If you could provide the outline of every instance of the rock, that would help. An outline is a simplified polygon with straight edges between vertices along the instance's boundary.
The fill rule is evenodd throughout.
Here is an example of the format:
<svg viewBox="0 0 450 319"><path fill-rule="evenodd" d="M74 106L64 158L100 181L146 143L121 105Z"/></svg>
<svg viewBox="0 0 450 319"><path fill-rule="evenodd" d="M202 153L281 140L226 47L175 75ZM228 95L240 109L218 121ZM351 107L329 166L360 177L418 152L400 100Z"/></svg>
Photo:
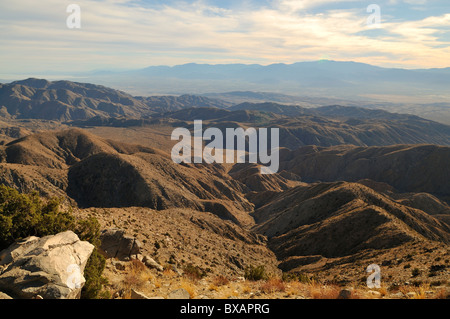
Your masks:
<svg viewBox="0 0 450 319"><path fill-rule="evenodd" d="M6 294L2 292L0 292L0 300L4 299L2 300L9 299L14 299L12 298Z"/></svg>
<svg viewBox="0 0 450 319"><path fill-rule="evenodd" d="M145 299L150 299L149 297L142 293L133 289L131 289L131 299L136 299L140 300Z"/></svg>
<svg viewBox="0 0 450 319"><path fill-rule="evenodd" d="M169 299L190 299L190 295L188 291L182 288L177 290L176 290L169 293L168 298Z"/></svg>
<svg viewBox="0 0 450 319"><path fill-rule="evenodd" d="M114 228L110 229L103 230L100 236L101 244L100 248L104 255L108 258L116 258L120 260L129 260L130 256L135 255L139 255L141 251L142 244L134 237L126 234L124 230Z"/></svg>
<svg viewBox="0 0 450 319"><path fill-rule="evenodd" d="M352 290L348 289L342 289L339 294L338 297L338 299L351 299L352 294Z"/></svg>
<svg viewBox="0 0 450 319"><path fill-rule="evenodd" d="M113 265L115 269L123 271L127 268L126 267L127 263L122 261L112 260L112 265Z"/></svg>
<svg viewBox="0 0 450 319"><path fill-rule="evenodd" d="M398 292L394 294L391 294L390 297L394 299L404 298L404 294L402 292Z"/></svg>
<svg viewBox="0 0 450 319"><path fill-rule="evenodd" d="M164 267L159 264L152 258L148 256L146 256L143 258L143 262L148 268L155 269L161 272L164 270Z"/></svg>
<svg viewBox="0 0 450 319"><path fill-rule="evenodd" d="M137 255L133 255L131 256L131 260L138 260L142 262L143 262L143 260L144 256L141 254L135 254Z"/></svg>
<svg viewBox="0 0 450 319"><path fill-rule="evenodd" d="M26 238L11 245L6 249L0 252L0 265L6 265L11 263L15 260L14 259L25 253L23 252L28 250L30 246L31 246L35 244L39 239L40 238L33 236L29 236L31 237Z"/></svg>
<svg viewBox="0 0 450 319"><path fill-rule="evenodd" d="M174 266L172 266L172 270L179 276L182 276L183 274L183 272L176 267Z"/></svg>
<svg viewBox="0 0 450 319"><path fill-rule="evenodd" d="M4 291L14 298L30 299L39 295L45 299L74 299L79 298L85 281L83 274L86 264L94 249L92 244L80 240L76 234L71 231L67 231L56 235L43 237L30 237L14 244L0 253L0 262L8 266L0 275L0 290Z"/></svg>

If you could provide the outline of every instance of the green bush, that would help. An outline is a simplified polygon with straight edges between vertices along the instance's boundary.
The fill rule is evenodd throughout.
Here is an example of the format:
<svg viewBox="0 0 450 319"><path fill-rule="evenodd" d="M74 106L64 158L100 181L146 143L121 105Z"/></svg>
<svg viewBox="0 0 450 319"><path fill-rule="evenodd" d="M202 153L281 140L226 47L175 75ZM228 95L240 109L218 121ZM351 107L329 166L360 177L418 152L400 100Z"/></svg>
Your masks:
<svg viewBox="0 0 450 319"><path fill-rule="evenodd" d="M86 219L77 220L70 211L60 211L60 201L55 198L47 200L42 200L37 193L29 194L21 194L17 190L0 184L0 251L6 248L13 243L21 239L31 236L36 236L41 237L49 235L53 235L70 230L77 234L81 241L88 241L95 246L99 247L100 225L96 219L91 217ZM89 259L85 268L84 274L86 282L82 292L82 298L86 298L93 299L101 296L101 287L106 283L104 278L101 277L105 266L105 258L95 249Z"/></svg>
<svg viewBox="0 0 450 319"><path fill-rule="evenodd" d="M84 276L86 280L85 284L82 289L81 295L81 299L109 299L110 297L107 292L102 290L103 286L108 283L107 279L102 276L103 271L105 267L106 258L95 249L89 259L86 265L84 272Z"/></svg>
<svg viewBox="0 0 450 319"><path fill-rule="evenodd" d="M204 271L200 268L191 264L189 264L183 267L184 275L192 280L199 280L205 277L206 275L205 271Z"/></svg>
<svg viewBox="0 0 450 319"><path fill-rule="evenodd" d="M260 266L254 267L255 266L250 266L245 269L244 278L248 280L255 281L262 280L266 280L268 279L268 275L266 273L264 264Z"/></svg>
<svg viewBox="0 0 450 319"><path fill-rule="evenodd" d="M283 272L282 276L282 280L286 282L289 282L296 281L307 284L312 283L313 280L307 275L303 273L287 273Z"/></svg>
<svg viewBox="0 0 450 319"><path fill-rule="evenodd" d="M70 212L61 212L59 209L60 204L59 200L54 198L47 201L44 201L35 193L29 195L20 193L16 190L4 185L0 185L0 250L6 248L17 240L31 236L36 236L40 237L54 234L71 229L75 228L75 219Z"/></svg>

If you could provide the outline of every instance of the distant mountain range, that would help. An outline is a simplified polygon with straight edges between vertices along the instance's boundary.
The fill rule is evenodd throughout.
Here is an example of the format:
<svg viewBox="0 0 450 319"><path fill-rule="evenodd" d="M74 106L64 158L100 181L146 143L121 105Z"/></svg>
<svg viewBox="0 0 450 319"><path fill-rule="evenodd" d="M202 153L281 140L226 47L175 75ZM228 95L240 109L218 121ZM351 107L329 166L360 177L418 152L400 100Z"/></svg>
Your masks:
<svg viewBox="0 0 450 319"><path fill-rule="evenodd" d="M259 103L247 102L236 104L214 98L192 95L136 97L124 92L98 85L64 81L51 82L46 80L30 78L26 80L0 85L0 116L5 123L10 119L25 119L58 121L65 124L78 127L97 126L131 127L161 123L171 126L191 127L193 120L204 120L206 126L223 128L228 127L276 127L280 129L281 139L280 146L292 149L307 145L330 146L345 144L360 146L379 146L399 144L427 144L450 145L450 126L427 120L413 115L392 113L387 111L351 106L332 105L317 107L306 107L291 104L285 105L271 102ZM19 138L16 127L7 124L2 132L10 137Z"/></svg>
<svg viewBox="0 0 450 319"><path fill-rule="evenodd" d="M288 64L283 63L267 65L226 64L216 65L190 63L171 67L167 66L153 66L138 70L86 76L86 80L104 84L123 89L134 94L148 95L153 93L198 94L218 92L243 91L271 92L285 94L354 99L369 99L369 96L382 96L393 95L398 96L421 97L435 95L442 95L444 100L449 97L448 88L450 81L450 68L436 69L412 69L384 68L362 63L324 60L311 62L303 62ZM409 98L409 102L415 101Z"/></svg>
<svg viewBox="0 0 450 319"><path fill-rule="evenodd" d="M315 107L335 104L383 109L393 112L413 114L446 124L450 124L450 68L434 69L414 69L384 68L367 64L348 61L339 61L321 60L317 61L288 64L281 63L268 65L250 64L224 64L216 65L191 63L173 66L153 66L141 69L117 72L110 71L81 74L76 75L79 81L100 84L130 93L136 96L174 95L178 96L187 94L219 99L234 104L245 102L274 102L284 104L295 104L307 107Z"/></svg>
<svg viewBox="0 0 450 319"><path fill-rule="evenodd" d="M26 80L18 81L7 84L0 84L0 115L4 117L11 117L21 119L40 119L65 121L90 119L94 117L105 118L115 118L119 117L138 118L156 113L178 110L182 108L207 106L212 107L226 107L232 104L226 102L199 96L188 95L176 96L134 97L124 92L98 85L65 81L56 81L52 82L42 79L31 78Z"/></svg>

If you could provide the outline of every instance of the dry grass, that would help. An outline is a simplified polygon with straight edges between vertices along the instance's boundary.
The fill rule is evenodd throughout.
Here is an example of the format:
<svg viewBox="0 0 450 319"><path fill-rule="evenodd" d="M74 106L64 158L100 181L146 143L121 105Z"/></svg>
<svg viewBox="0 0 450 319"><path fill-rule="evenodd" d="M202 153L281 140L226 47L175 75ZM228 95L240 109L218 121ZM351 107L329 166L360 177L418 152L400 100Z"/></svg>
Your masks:
<svg viewBox="0 0 450 319"><path fill-rule="evenodd" d="M163 276L167 278L172 278L177 277L177 274L169 267L165 267L163 271Z"/></svg>
<svg viewBox="0 0 450 319"><path fill-rule="evenodd" d="M243 284L242 282L242 291L244 294L248 294L252 292L252 290L253 290L251 286L248 282L244 282Z"/></svg>
<svg viewBox="0 0 450 319"><path fill-rule="evenodd" d="M285 291L287 296L296 296L303 295L306 287L307 287L307 285L298 281L292 281L294 282L290 282L286 287L286 291Z"/></svg>
<svg viewBox="0 0 450 319"><path fill-rule="evenodd" d="M408 299L425 299L427 298L427 294L426 292L430 290L430 284L426 283L419 286L420 287L408 286L404 286L399 289Z"/></svg>
<svg viewBox="0 0 450 319"><path fill-rule="evenodd" d="M186 290L189 294L191 299L195 298L197 296L195 284L188 280L182 280L180 286L180 288L182 288Z"/></svg>
<svg viewBox="0 0 450 319"><path fill-rule="evenodd" d="M313 283L309 285L309 292L308 290L309 296L313 299L337 299L341 290L342 289L337 286L333 285L329 285L325 286L314 282Z"/></svg>
<svg viewBox="0 0 450 319"><path fill-rule="evenodd" d="M285 292L286 288L284 283L281 279L277 278L272 278L261 284L260 289L263 292L269 294L279 292Z"/></svg>
<svg viewBox="0 0 450 319"><path fill-rule="evenodd" d="M137 260L132 260L129 265L127 272L124 278L123 284L125 289L129 290L133 288L140 289L151 280L154 278L151 272L141 261Z"/></svg>
<svg viewBox="0 0 450 319"><path fill-rule="evenodd" d="M209 285L208 290L211 291L216 291L216 293L219 289L220 288L216 285L212 283L212 284Z"/></svg>
<svg viewBox="0 0 450 319"><path fill-rule="evenodd" d="M435 293L434 299L450 299L450 294L448 290L444 288L440 289Z"/></svg>
<svg viewBox="0 0 450 319"><path fill-rule="evenodd" d="M230 281L228 278L222 275L217 275L219 276L214 277L212 283L214 283L212 284L220 287L221 286L228 285Z"/></svg>

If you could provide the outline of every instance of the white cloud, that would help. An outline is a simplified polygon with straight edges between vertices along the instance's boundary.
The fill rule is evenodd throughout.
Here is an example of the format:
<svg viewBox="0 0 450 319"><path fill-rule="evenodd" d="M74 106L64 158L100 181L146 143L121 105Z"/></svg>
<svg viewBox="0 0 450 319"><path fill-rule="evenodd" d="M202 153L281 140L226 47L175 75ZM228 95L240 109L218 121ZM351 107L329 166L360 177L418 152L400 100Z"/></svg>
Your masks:
<svg viewBox="0 0 450 319"><path fill-rule="evenodd" d="M431 17L419 21L395 22L383 22L383 32L377 37L369 36L364 10L331 10L316 14L299 11L300 9L339 1L327 0L278 0L275 7L261 7L256 10L234 10L210 7L201 0L192 4L165 5L157 8L128 6L126 0L77 0L82 9L82 30L68 30L65 23L67 17L66 6L71 3L58 0L47 0L39 2L28 0L0 2L2 34L0 38L0 69L4 72L13 72L18 69L51 70L84 70L104 68L134 68L163 64L171 65L190 62L209 63L229 63L234 62L267 64L277 62L289 63L306 60L316 60L323 56L338 60L350 60L383 65L402 65L406 67L442 67L441 62L450 60L448 43L438 40L442 27L448 26L450 15Z"/></svg>

